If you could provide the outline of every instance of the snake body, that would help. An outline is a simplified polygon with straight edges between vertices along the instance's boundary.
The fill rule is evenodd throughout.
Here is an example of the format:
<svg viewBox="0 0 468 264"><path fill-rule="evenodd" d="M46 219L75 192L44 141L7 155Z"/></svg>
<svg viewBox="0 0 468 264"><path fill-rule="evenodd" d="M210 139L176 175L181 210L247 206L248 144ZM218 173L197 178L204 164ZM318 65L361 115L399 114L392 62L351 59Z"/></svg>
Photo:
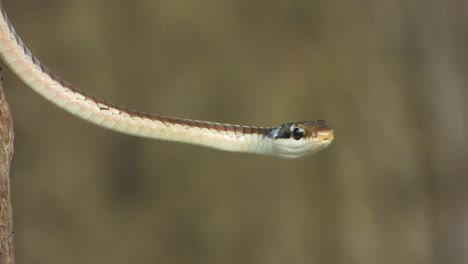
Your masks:
<svg viewBox="0 0 468 264"><path fill-rule="evenodd" d="M333 132L323 120L308 121L288 123L275 127L262 127L244 126L161 116L127 109L123 107L106 102L84 92L65 81L44 66L31 52L26 46L15 31L6 14L2 1L0 0L0 56L3 62L29 87L59 107L83 119L102 127L127 134L150 138L180 142L204 146L227 151L241 152L271 155L286 158L292 158L309 155L327 147L332 141L334 137Z"/></svg>

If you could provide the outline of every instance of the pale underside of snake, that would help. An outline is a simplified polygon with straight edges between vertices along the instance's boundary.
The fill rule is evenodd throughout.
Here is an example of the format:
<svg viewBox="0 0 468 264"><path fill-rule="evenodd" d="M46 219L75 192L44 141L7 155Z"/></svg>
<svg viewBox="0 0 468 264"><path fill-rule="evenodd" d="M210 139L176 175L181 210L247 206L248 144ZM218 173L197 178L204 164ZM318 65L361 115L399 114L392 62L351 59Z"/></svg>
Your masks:
<svg viewBox="0 0 468 264"><path fill-rule="evenodd" d="M106 102L84 92L65 81L45 67L28 49L15 31L6 14L2 1L0 0L0 56L3 62L29 87L59 107L83 119L102 127L127 134L149 138L188 143L228 151L271 155L283 158L294 158L309 155L327 147L334 140L334 133L323 120L307 121L288 123L275 127L263 127L243 126L162 116L131 110Z"/></svg>

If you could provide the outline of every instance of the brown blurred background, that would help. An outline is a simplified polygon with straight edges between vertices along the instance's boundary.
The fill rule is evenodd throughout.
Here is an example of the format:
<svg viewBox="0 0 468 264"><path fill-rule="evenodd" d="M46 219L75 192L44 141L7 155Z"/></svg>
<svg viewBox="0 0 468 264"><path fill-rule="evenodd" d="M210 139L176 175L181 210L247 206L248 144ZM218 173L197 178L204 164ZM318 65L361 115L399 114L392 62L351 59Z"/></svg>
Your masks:
<svg viewBox="0 0 468 264"><path fill-rule="evenodd" d="M468 263L468 40L468 1L414 0L352 1L298 0L279 1L239 0L40 0L4 0L7 11L20 36L41 61L68 81L101 98L130 108L173 116L250 125L271 126L290 121L326 119L335 130L336 140L328 149L311 157L295 160L220 152L188 145L135 138L102 129L71 116L50 104L20 83L8 70L4 71L6 91L15 118L16 151L11 175L18 263L269 263Z"/></svg>

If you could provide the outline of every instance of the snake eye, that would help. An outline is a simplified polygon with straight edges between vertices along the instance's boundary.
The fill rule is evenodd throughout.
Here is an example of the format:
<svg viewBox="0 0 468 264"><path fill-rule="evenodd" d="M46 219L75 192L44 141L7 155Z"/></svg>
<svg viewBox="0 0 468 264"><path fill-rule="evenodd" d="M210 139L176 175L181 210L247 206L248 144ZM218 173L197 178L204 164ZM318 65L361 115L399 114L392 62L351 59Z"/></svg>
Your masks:
<svg viewBox="0 0 468 264"><path fill-rule="evenodd" d="M294 127L291 132L292 136L295 140L301 140L299 139L303 138L304 134L304 130L302 128L298 127Z"/></svg>

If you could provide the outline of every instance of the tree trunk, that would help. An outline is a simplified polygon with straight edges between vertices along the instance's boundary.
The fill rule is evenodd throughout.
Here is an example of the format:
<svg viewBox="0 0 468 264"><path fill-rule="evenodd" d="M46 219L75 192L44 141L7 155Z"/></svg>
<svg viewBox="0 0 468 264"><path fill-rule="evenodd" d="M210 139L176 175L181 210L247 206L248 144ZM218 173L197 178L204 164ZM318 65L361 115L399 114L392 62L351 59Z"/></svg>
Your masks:
<svg viewBox="0 0 468 264"><path fill-rule="evenodd" d="M6 102L3 90L3 78L1 78L0 83L0 264L14 264L13 223L10 195L10 184L9 179L10 165L13 154L13 140L14 136L13 131L12 120L7 102Z"/></svg>

